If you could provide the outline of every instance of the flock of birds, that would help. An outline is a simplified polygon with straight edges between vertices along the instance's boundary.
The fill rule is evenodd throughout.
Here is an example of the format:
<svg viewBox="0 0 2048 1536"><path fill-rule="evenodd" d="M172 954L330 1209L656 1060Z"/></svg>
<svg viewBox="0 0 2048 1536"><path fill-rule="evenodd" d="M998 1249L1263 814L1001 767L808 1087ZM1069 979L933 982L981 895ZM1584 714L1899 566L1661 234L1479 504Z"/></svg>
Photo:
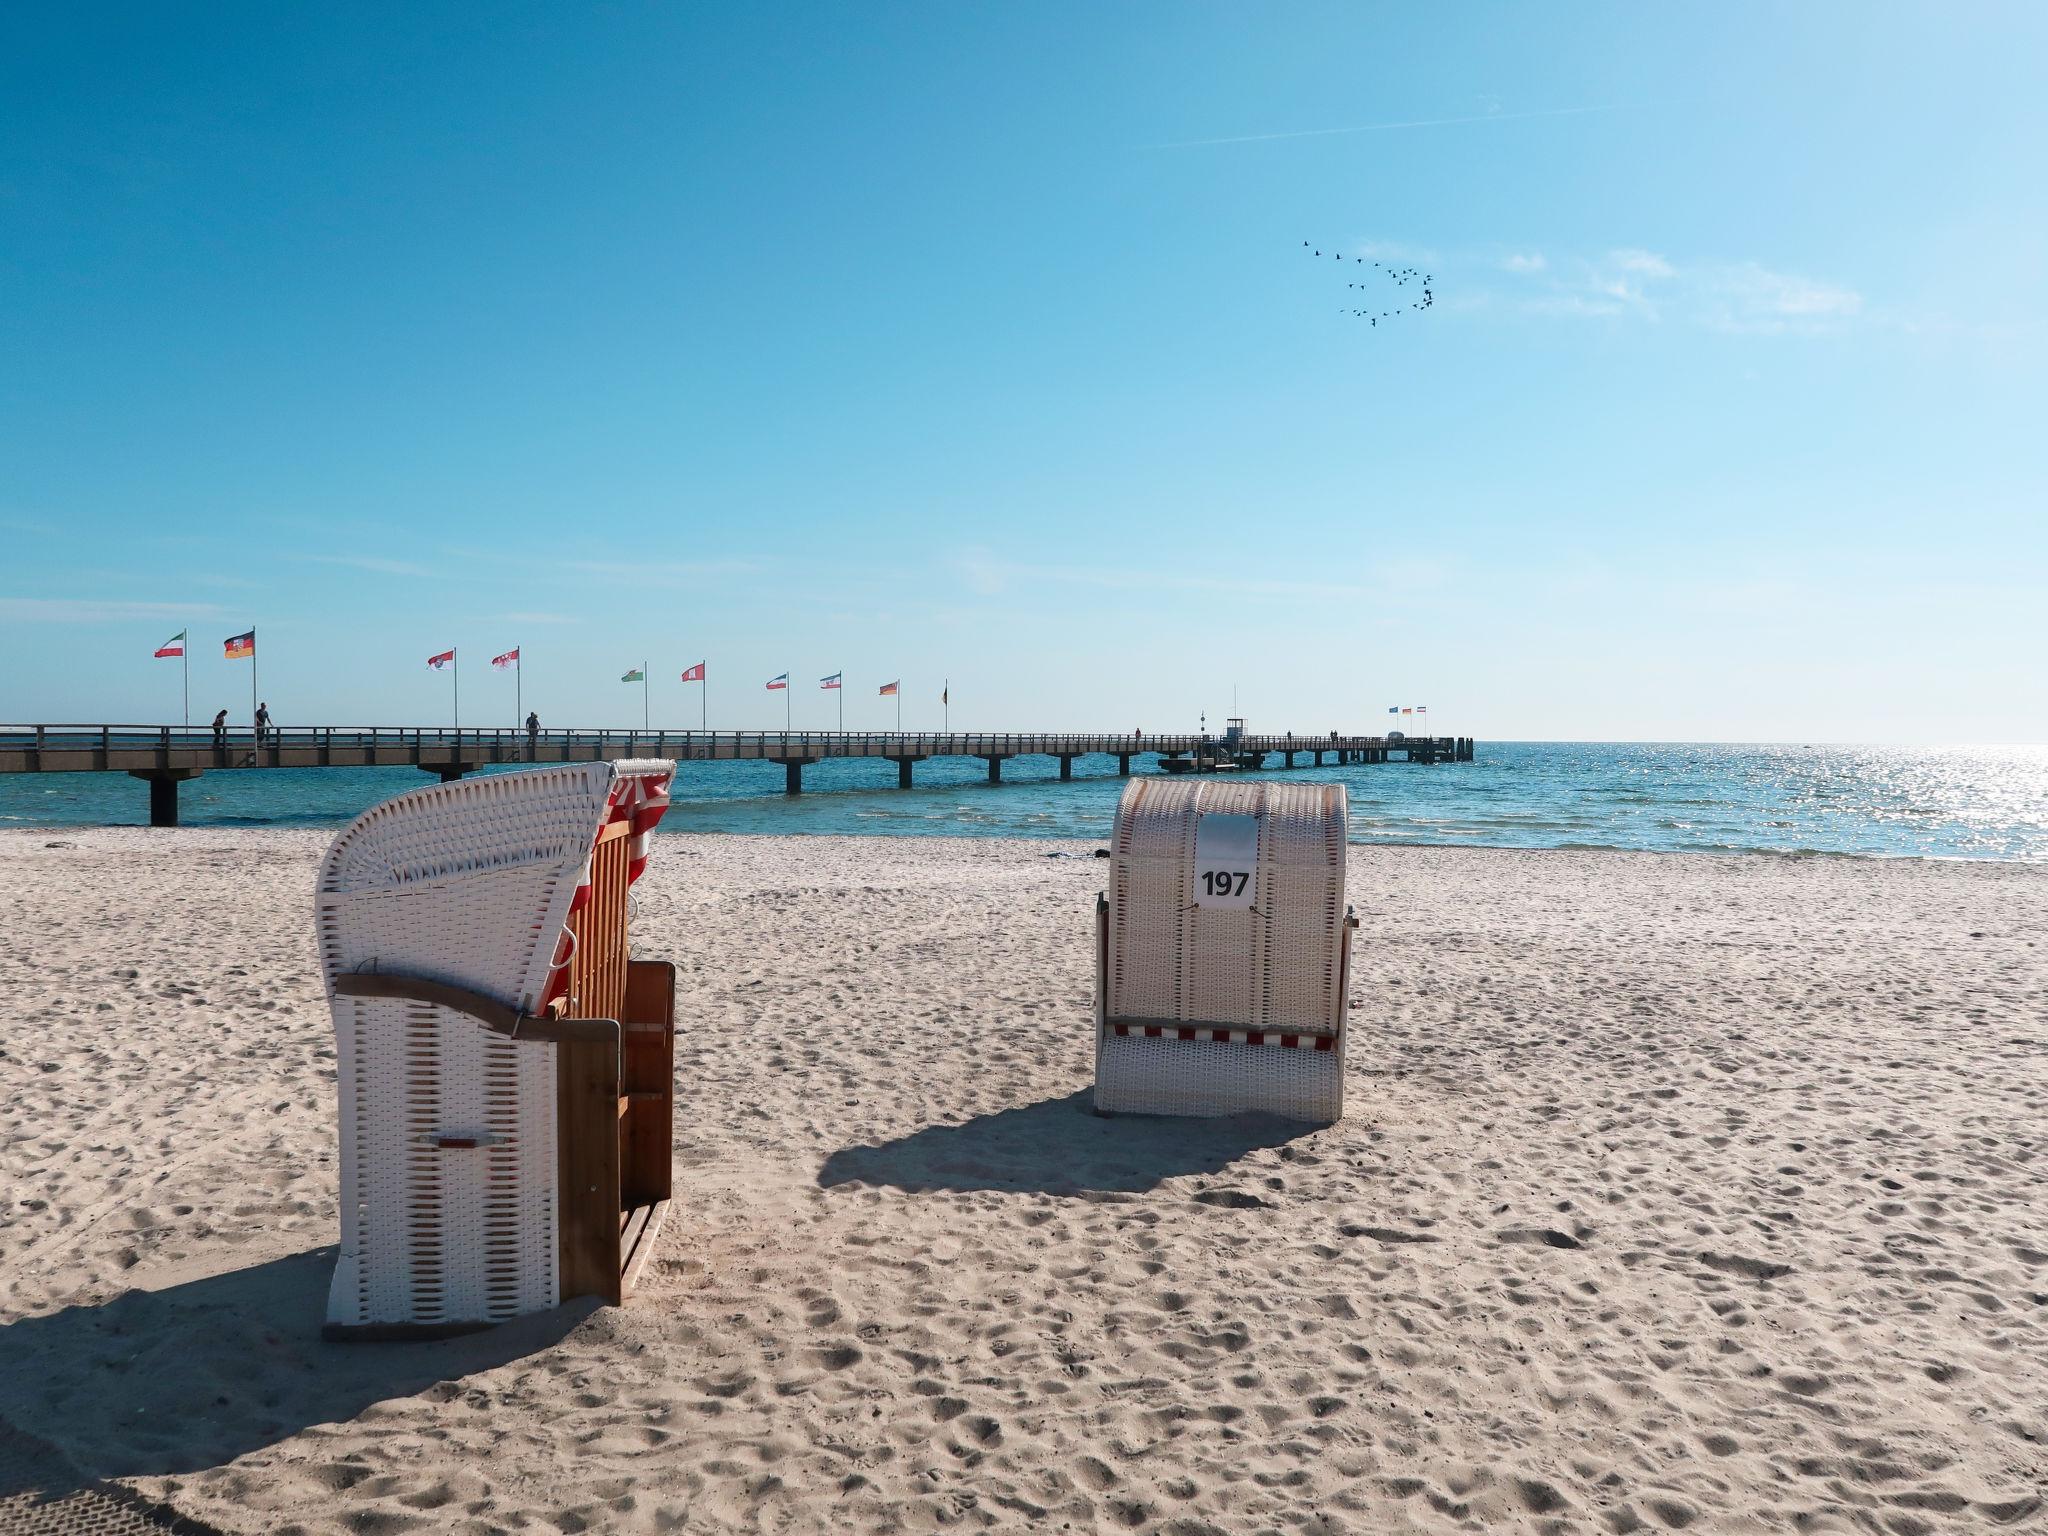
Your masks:
<svg viewBox="0 0 2048 1536"><path fill-rule="evenodd" d="M1347 288L1358 291L1361 307L1343 306L1339 312L1366 319L1376 329L1380 319L1393 319L1406 312L1420 312L1433 306L1432 275L1411 266L1402 267L1388 266L1374 260L1371 264L1378 276L1358 281L1347 282ZM1380 280L1390 281L1396 288L1405 288L1420 281L1420 297L1404 304L1396 301L1391 309L1375 308L1367 290L1384 293L1377 287ZM1305 239L1301 244L1319 259L1325 254ZM1340 252L1332 252L1331 258L1341 263L1345 259ZM1363 266L1367 258L1354 256L1353 263Z"/></svg>

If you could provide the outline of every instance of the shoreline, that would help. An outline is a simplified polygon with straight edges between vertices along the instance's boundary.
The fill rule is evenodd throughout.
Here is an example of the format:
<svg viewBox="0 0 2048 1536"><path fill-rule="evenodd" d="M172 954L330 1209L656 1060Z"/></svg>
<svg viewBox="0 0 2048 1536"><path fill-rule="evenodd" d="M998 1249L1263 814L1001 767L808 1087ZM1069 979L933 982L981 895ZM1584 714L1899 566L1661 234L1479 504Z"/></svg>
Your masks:
<svg viewBox="0 0 2048 1536"><path fill-rule="evenodd" d="M1475 842L1376 840L1347 840L1353 855L1376 850L1513 855L1622 855L1663 859L1737 860L1750 858L1788 861L1837 860L1855 864L1981 866L2048 871L2048 858L2016 858L1981 855L1739 847L1654 849L1581 842L1528 846ZM665 826L656 831L657 849L672 838L768 842L848 841L881 843L987 845L1006 844L1041 848L1049 844L1091 849L1108 847L1107 832L1100 838L1013 832L966 835L955 832L855 831L727 831ZM347 820L290 825L275 823L190 823L169 829L131 823L37 824L0 824L0 851L12 839L93 837L132 834L158 845L207 835L318 838L322 847L349 824Z"/></svg>
<svg viewBox="0 0 2048 1536"><path fill-rule="evenodd" d="M310 888L330 828L105 828L0 832L0 1365L0 1419L77 1465L230 1533L562 1527L726 1531L1035 1523L1081 1531L1282 1528L1441 1532L1535 1516L1596 1528L1838 1526L1937 1508L1951 1528L2010 1528L2039 1512L2048 1446L2037 1371L2048 1337L2048 870L2024 862L1353 846L1349 899L1359 912L1346 1118L1336 1126L1103 1119L1090 1114L1091 905L1105 873L1092 839L663 833L636 897L635 952L678 963L678 1201L633 1303L557 1312L442 1345L322 1345L317 1334L335 1243L333 1043L314 958Z"/></svg>

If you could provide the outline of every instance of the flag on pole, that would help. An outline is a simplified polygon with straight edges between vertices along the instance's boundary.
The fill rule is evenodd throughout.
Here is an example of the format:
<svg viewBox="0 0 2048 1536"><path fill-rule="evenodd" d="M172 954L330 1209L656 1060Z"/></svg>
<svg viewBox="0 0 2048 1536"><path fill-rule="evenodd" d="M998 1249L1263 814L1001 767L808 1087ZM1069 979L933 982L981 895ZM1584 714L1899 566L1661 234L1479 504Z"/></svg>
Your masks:
<svg viewBox="0 0 2048 1536"><path fill-rule="evenodd" d="M703 682L706 677L706 663L701 661L682 672L680 680L686 682L694 681Z"/></svg>
<svg viewBox="0 0 2048 1536"><path fill-rule="evenodd" d="M842 685L842 673L835 673L820 679L820 685L822 689L829 690L839 689Z"/></svg>
<svg viewBox="0 0 2048 1536"><path fill-rule="evenodd" d="M900 680L880 686L879 692L880 696L890 696L899 694Z"/></svg>
<svg viewBox="0 0 2048 1536"><path fill-rule="evenodd" d="M949 684L942 691L942 705L949 704Z"/></svg>
<svg viewBox="0 0 2048 1536"><path fill-rule="evenodd" d="M766 684L766 688L771 691L788 689L788 674L785 672L772 679Z"/></svg>
<svg viewBox="0 0 2048 1536"><path fill-rule="evenodd" d="M451 649L428 658L427 664L431 669L439 670L456 660L456 649Z"/></svg>
<svg viewBox="0 0 2048 1536"><path fill-rule="evenodd" d="M645 674L642 669L631 669L620 678L622 682L644 681Z"/></svg>
<svg viewBox="0 0 2048 1536"><path fill-rule="evenodd" d="M492 658L490 666L502 670L520 664L520 649L516 647L507 652Z"/></svg>
<svg viewBox="0 0 2048 1536"><path fill-rule="evenodd" d="M1403 707L1401 711L1402 715L1412 715L1414 712L1412 708L1408 707Z"/></svg>
<svg viewBox="0 0 2048 1536"><path fill-rule="evenodd" d="M256 633L254 629L242 634L224 640L224 659L253 659L256 647Z"/></svg>
<svg viewBox="0 0 2048 1536"><path fill-rule="evenodd" d="M1415 713L1422 714L1427 712L1426 706L1415 706Z"/></svg>
<svg viewBox="0 0 2048 1536"><path fill-rule="evenodd" d="M182 630L165 642L153 653L155 658L167 658L184 657L187 631Z"/></svg>
<svg viewBox="0 0 2048 1536"><path fill-rule="evenodd" d="M1401 711L1398 706L1390 706L1387 711L1390 714L1397 714Z"/></svg>

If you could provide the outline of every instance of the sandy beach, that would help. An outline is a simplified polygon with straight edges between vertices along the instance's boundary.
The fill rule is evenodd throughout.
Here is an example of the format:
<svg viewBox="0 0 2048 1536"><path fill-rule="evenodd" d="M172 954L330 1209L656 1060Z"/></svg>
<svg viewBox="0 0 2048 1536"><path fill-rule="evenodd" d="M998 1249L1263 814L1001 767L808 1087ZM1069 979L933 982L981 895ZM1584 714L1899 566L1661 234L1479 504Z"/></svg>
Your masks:
<svg viewBox="0 0 2048 1536"><path fill-rule="evenodd" d="M639 895L635 950L680 965L678 1199L639 1297L432 1345L325 1345L318 1337L336 1230L332 1037L314 958L309 888L329 831L105 830L0 833L0 1428L24 1472L0 1483L0 1530L36 1496L125 1489L225 1532L980 1530L1243 1532L2042 1529L2048 1509L2048 868L2009 864L1355 847L1351 897L1360 914L1346 1120L1336 1127L1101 1119L1090 1114L1090 907L1105 871L1084 842L664 836Z"/></svg>

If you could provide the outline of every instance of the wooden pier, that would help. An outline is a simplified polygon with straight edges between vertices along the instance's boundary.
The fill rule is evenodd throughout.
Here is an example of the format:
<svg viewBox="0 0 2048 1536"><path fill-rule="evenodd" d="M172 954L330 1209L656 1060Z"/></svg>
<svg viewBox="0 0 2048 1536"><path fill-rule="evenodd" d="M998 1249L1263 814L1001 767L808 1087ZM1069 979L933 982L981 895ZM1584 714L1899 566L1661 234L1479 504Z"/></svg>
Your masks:
<svg viewBox="0 0 2048 1536"><path fill-rule="evenodd" d="M607 730L445 730L398 727L273 728L258 738L245 729L218 739L210 729L162 726L72 725L0 725L0 773L124 772L149 784L151 826L177 825L179 785L206 772L370 766L413 766L449 781L486 766L664 757L683 762L761 760L784 766L786 792L800 793L804 767L829 758L878 758L896 764L898 788L913 787L915 763L938 757L973 757L986 761L989 783L1001 783L1003 763L1016 756L1041 755L1058 760L1061 780L1073 779L1075 760L1093 755L1116 759L1118 776L1128 776L1135 757L1196 755L1220 738L1198 733L1149 735L1071 733L771 732ZM1473 738L1349 736L1333 732L1326 736L1244 735L1232 751L1282 760L1284 768L1395 761L1425 764L1472 761Z"/></svg>

